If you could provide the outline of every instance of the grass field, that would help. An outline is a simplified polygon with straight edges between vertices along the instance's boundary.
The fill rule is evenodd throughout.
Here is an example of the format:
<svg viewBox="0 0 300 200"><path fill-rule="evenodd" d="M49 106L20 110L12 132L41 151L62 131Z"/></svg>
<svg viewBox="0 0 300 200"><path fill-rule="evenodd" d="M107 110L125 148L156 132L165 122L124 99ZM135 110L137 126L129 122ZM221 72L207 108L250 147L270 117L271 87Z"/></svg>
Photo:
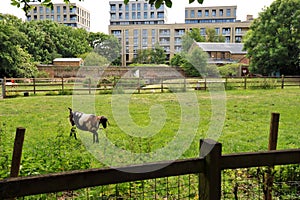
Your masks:
<svg viewBox="0 0 300 200"><path fill-rule="evenodd" d="M23 153L21 175L41 174L51 172L104 166L87 152L84 145L79 141L69 137L70 127L68 120L68 107L72 107L73 96L31 96L6 99L0 100L0 148L2 157L0 163L2 165L1 178L7 177L11 156L16 127L26 127L26 132ZM271 112L280 112L280 119L278 145L278 149L299 148L300 144L299 136L300 132L299 121L300 89L275 89L273 90L234 90L226 92L226 116L222 132L219 140L223 145L223 153L267 150ZM151 122L150 111L157 104L165 110L165 121L161 129L151 137L136 137L128 134L118 126L114 118L119 118L112 110L112 95L95 95L96 114L102 114L108 117L110 121L110 126L104 132L107 138L119 148L136 153L150 153L167 145L177 133L180 122L181 108L174 93L160 93L158 94L136 94L131 97L128 108L130 116L135 124L141 127L145 127ZM209 92L197 91L196 95L199 104L200 122L195 136L189 148L183 154L180 158L197 157L199 153L199 139L206 137L211 118L211 101ZM92 140L92 133L81 133L82 139ZM191 111L195 108L191 107Z"/></svg>

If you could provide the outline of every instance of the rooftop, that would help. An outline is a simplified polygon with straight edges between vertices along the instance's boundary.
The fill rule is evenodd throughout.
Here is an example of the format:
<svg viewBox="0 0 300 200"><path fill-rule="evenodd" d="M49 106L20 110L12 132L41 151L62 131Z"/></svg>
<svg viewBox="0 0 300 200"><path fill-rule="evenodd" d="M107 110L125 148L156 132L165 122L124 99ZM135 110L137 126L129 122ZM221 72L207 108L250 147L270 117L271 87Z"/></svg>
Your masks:
<svg viewBox="0 0 300 200"><path fill-rule="evenodd" d="M229 52L232 54L245 54L248 52L243 50L244 44L242 43L214 43L200 42L195 43L201 48L204 50L202 51L211 52L217 52L215 51L224 52Z"/></svg>

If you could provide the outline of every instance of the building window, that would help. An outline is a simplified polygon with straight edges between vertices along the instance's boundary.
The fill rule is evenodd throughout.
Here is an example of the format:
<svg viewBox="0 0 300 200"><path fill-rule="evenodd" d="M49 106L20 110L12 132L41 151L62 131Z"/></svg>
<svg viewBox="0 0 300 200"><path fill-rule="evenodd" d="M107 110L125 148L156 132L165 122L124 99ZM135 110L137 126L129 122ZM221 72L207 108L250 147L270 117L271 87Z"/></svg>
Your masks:
<svg viewBox="0 0 300 200"><path fill-rule="evenodd" d="M60 12L60 6L57 6L56 8L58 15Z"/></svg>
<svg viewBox="0 0 300 200"><path fill-rule="evenodd" d="M116 19L116 14L115 13L111 13L111 19L114 19L112 20Z"/></svg>
<svg viewBox="0 0 300 200"><path fill-rule="evenodd" d="M216 35L220 35L220 28L215 28Z"/></svg>
<svg viewBox="0 0 300 200"><path fill-rule="evenodd" d="M137 3L137 11L140 11L141 10L141 6L140 3Z"/></svg>
<svg viewBox="0 0 300 200"><path fill-rule="evenodd" d="M136 9L136 4L134 2L132 5L132 11L135 11Z"/></svg>
<svg viewBox="0 0 300 200"><path fill-rule="evenodd" d="M111 11L116 11L116 5L115 4L111 4Z"/></svg>
<svg viewBox="0 0 300 200"><path fill-rule="evenodd" d="M185 10L185 18L188 18L188 12L189 11Z"/></svg>
<svg viewBox="0 0 300 200"><path fill-rule="evenodd" d="M208 17L209 15L209 10L205 10L205 17Z"/></svg>
<svg viewBox="0 0 300 200"><path fill-rule="evenodd" d="M44 18L44 16L42 15L40 15L40 20L43 20Z"/></svg>
<svg viewBox="0 0 300 200"><path fill-rule="evenodd" d="M129 19L129 13L127 11L125 14L125 18L128 19Z"/></svg>
<svg viewBox="0 0 300 200"><path fill-rule="evenodd" d="M138 37L138 30L136 29L134 29L134 37Z"/></svg>
<svg viewBox="0 0 300 200"><path fill-rule="evenodd" d="M164 13L162 12L158 12L157 15L158 18L164 18Z"/></svg>
<svg viewBox="0 0 300 200"><path fill-rule="evenodd" d="M119 19L123 19L123 13L119 13Z"/></svg>
<svg viewBox="0 0 300 200"><path fill-rule="evenodd" d="M148 13L146 12L144 12L144 19L147 19L148 17Z"/></svg>
<svg viewBox="0 0 300 200"><path fill-rule="evenodd" d="M147 10L148 8L148 4L146 3L144 3L144 10Z"/></svg>
<svg viewBox="0 0 300 200"><path fill-rule="evenodd" d="M132 12L132 19L136 19L136 13L134 12Z"/></svg>
<svg viewBox="0 0 300 200"><path fill-rule="evenodd" d="M42 14L44 13L44 8L43 7L39 7L39 13Z"/></svg>
<svg viewBox="0 0 300 200"><path fill-rule="evenodd" d="M215 17L216 15L216 10L212 10L212 16Z"/></svg>
<svg viewBox="0 0 300 200"><path fill-rule="evenodd" d="M226 9L226 16L229 16L227 17L231 16L231 9Z"/></svg>
<svg viewBox="0 0 300 200"><path fill-rule="evenodd" d="M122 11L123 7L123 5L121 4L119 4L119 10Z"/></svg>
<svg viewBox="0 0 300 200"><path fill-rule="evenodd" d="M191 10L190 13L190 17L193 18L195 17L195 13L194 10Z"/></svg>
<svg viewBox="0 0 300 200"><path fill-rule="evenodd" d="M47 7L46 10L46 14L50 14L50 8Z"/></svg>
<svg viewBox="0 0 300 200"><path fill-rule="evenodd" d="M66 6L63 6L63 13L66 13Z"/></svg>
<svg viewBox="0 0 300 200"><path fill-rule="evenodd" d="M200 34L203 36L207 35L206 34L206 29L205 28L201 28L200 30Z"/></svg>
<svg viewBox="0 0 300 200"><path fill-rule="evenodd" d="M202 17L202 10L198 10L197 15L198 17Z"/></svg>
<svg viewBox="0 0 300 200"><path fill-rule="evenodd" d="M141 19L141 13L139 12L137 12L137 19Z"/></svg>
<svg viewBox="0 0 300 200"><path fill-rule="evenodd" d="M148 33L147 29L143 29L142 32L143 37L148 37Z"/></svg>
<svg viewBox="0 0 300 200"><path fill-rule="evenodd" d="M219 12L219 16L223 16L223 9L220 9Z"/></svg>
<svg viewBox="0 0 300 200"><path fill-rule="evenodd" d="M61 20L61 16L59 15L57 15L57 21L60 22Z"/></svg>
<svg viewBox="0 0 300 200"><path fill-rule="evenodd" d="M129 4L126 4L125 6L125 10L128 11L129 11Z"/></svg>
<svg viewBox="0 0 300 200"><path fill-rule="evenodd" d="M150 15L151 18L155 18L155 16L154 12L151 12Z"/></svg>

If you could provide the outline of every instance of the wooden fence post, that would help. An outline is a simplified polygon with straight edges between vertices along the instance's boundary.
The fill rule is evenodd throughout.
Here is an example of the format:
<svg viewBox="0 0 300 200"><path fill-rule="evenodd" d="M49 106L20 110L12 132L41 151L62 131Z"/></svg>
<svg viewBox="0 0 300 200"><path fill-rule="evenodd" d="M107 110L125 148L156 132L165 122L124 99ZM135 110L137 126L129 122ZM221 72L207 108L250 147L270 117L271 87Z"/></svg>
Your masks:
<svg viewBox="0 0 300 200"><path fill-rule="evenodd" d="M33 79L33 86L34 94L36 94L36 82L34 77Z"/></svg>
<svg viewBox="0 0 300 200"><path fill-rule="evenodd" d="M280 114L278 113L272 113L271 116L270 128L269 139L268 149L269 151L274 150L276 150L277 146L278 133L279 123ZM265 182L265 187L264 192L265 196L265 200L272 200L272 192L274 176L273 174L274 166L270 166L267 170Z"/></svg>
<svg viewBox="0 0 300 200"><path fill-rule="evenodd" d="M88 79L88 80L89 94L91 94L91 78Z"/></svg>
<svg viewBox="0 0 300 200"><path fill-rule="evenodd" d="M281 78L281 89L284 89L284 75L282 75Z"/></svg>
<svg viewBox="0 0 300 200"><path fill-rule="evenodd" d="M3 98L6 98L6 77L4 77L2 85L2 94Z"/></svg>
<svg viewBox="0 0 300 200"><path fill-rule="evenodd" d="M244 79L244 89L247 89L247 76L245 74Z"/></svg>
<svg viewBox="0 0 300 200"><path fill-rule="evenodd" d="M163 93L163 78L161 78L161 93Z"/></svg>
<svg viewBox="0 0 300 200"><path fill-rule="evenodd" d="M137 83L138 90L139 95L140 93L141 86L140 81L140 77L138 77L138 85Z"/></svg>
<svg viewBox="0 0 300 200"><path fill-rule="evenodd" d="M61 80L62 86L62 95L64 92L64 78L62 76Z"/></svg>
<svg viewBox="0 0 300 200"><path fill-rule="evenodd" d="M220 164L221 157L222 147L221 143L219 143L213 140L209 139L204 139L206 140L200 140L200 157L204 156L205 162L205 168L204 173L200 173L199 176L199 199L204 200L212 200L212 199L216 200L221 199L221 168Z"/></svg>
<svg viewBox="0 0 300 200"><path fill-rule="evenodd" d="M12 161L11 166L10 177L17 177L19 173L21 159L23 143L24 139L25 132L25 128L19 127L16 131L16 135L14 143L14 147Z"/></svg>

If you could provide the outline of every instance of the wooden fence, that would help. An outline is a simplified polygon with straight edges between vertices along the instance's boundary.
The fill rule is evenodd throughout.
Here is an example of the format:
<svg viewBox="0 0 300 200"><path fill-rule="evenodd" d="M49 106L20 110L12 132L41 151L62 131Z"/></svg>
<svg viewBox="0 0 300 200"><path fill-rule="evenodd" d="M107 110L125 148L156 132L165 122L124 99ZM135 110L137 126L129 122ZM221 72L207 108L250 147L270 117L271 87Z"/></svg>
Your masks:
<svg viewBox="0 0 300 200"><path fill-rule="evenodd" d="M221 198L221 174L222 170L226 169L247 168L252 167L296 164L300 164L300 149L278 150L265 152L245 153L222 155L222 144L209 139L200 141L201 148L200 157L196 158L173 161L168 161L116 168L80 170L58 173L27 177L18 177L5 179L0 181L0 199L18 197L30 195L74 190L82 188L112 184L134 181L189 174L199 174L199 198L208 200ZM136 172L149 171L145 173L128 173L129 171ZM150 169L158 169L152 171Z"/></svg>
<svg viewBox="0 0 300 200"><path fill-rule="evenodd" d="M117 92L126 92L125 89L134 90L135 93L148 92L180 91L193 90L206 90L212 88L221 86L226 89L250 89L263 88L267 89L271 88L300 87L300 77L287 77L283 76L281 77L225 77L218 79L208 78L204 79L194 78L170 77L156 78L124 78L120 79L116 78L111 78L111 81L106 79L94 81L87 78L52 78L54 79L46 78L4 78L2 81L2 96L4 97L24 94L24 96L31 94L44 93L55 94L53 93L62 94L69 94L79 92L83 94L91 94L96 92L103 93L111 92L114 90Z"/></svg>

